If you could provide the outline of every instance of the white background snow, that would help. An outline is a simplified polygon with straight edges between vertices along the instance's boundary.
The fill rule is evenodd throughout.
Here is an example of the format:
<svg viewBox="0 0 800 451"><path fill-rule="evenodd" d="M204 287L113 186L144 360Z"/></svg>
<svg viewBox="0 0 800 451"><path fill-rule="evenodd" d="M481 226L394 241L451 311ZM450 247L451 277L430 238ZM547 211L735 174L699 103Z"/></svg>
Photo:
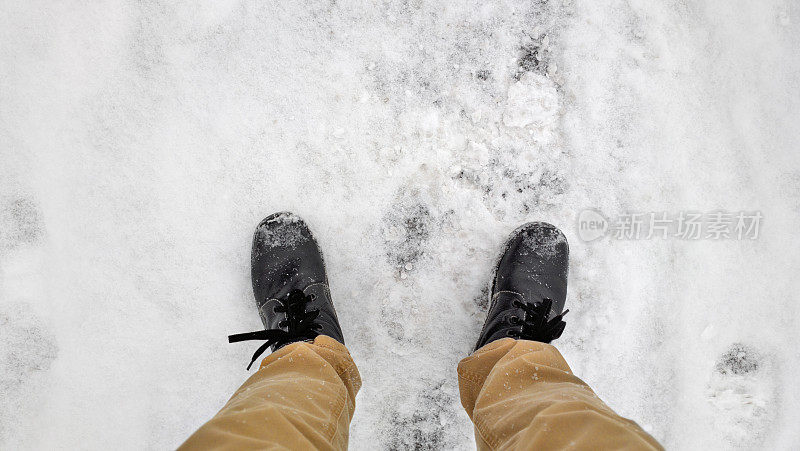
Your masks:
<svg viewBox="0 0 800 451"><path fill-rule="evenodd" d="M786 0L652 0L406 1L25 1L0 1L0 447L4 449L174 449L219 408L242 381L253 346L226 344L226 335L260 328L249 284L249 245L254 226L269 213L288 209L306 218L326 252L332 291L349 346L365 379L351 431L352 449L468 449L474 446L471 424L458 402L455 366L471 350L483 319L491 267L507 234L524 221L545 220L562 227L572 244L567 330L557 344L574 369L618 412L637 421L670 449L798 449L800 439L798 225L800 218L800 3ZM627 211L760 210L765 217L757 241L580 241L575 218L586 207L612 215Z"/></svg>

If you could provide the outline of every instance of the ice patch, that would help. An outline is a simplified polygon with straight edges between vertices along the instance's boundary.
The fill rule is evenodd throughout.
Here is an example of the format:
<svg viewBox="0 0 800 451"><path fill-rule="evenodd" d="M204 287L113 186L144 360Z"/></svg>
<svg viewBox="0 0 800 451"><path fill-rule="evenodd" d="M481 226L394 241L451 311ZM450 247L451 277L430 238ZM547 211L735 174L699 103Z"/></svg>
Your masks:
<svg viewBox="0 0 800 451"><path fill-rule="evenodd" d="M732 448L752 448L763 441L773 423L778 407L778 401L774 377L775 371L772 361L750 346L740 343L734 343L718 360L708 385L708 401L716 411L713 420L715 427Z"/></svg>
<svg viewBox="0 0 800 451"><path fill-rule="evenodd" d="M413 264L423 256L426 243L430 236L433 225L433 220L430 210L424 201L418 189L403 189L398 195L384 219L383 224L383 236L385 240L389 263L400 269Z"/></svg>
<svg viewBox="0 0 800 451"><path fill-rule="evenodd" d="M28 419L33 400L39 398L29 393L29 385L38 373L46 372L59 352L54 336L43 328L41 319L34 313L29 304L22 302L0 304L0 397L3 401L0 405L0 445L12 438L7 435L19 425L21 419Z"/></svg>
<svg viewBox="0 0 800 451"><path fill-rule="evenodd" d="M555 84L545 76L531 72L527 72L516 82L509 86L506 107L503 116L503 122L506 126L523 128L528 126L539 127L545 127L553 125L557 120L559 109L559 96Z"/></svg>
<svg viewBox="0 0 800 451"><path fill-rule="evenodd" d="M20 197L12 199L5 199L0 198L0 250L4 249L12 249L22 245L35 243L44 234L40 223L40 210L37 204L31 199L27 197Z"/></svg>
<svg viewBox="0 0 800 451"><path fill-rule="evenodd" d="M385 411L390 428L384 433L386 437L384 443L385 449L394 450L407 450L430 451L444 449L453 449L457 444L460 437L454 436L451 425L457 421L458 400L453 394L445 391L445 381L426 381L427 388L411 401L408 411Z"/></svg>

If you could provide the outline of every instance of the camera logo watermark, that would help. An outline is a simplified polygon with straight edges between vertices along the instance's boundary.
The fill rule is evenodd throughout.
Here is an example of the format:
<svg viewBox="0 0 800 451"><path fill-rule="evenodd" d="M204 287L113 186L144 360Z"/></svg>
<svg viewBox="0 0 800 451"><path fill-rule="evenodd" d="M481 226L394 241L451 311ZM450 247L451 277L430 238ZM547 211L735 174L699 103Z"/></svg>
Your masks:
<svg viewBox="0 0 800 451"><path fill-rule="evenodd" d="M665 239L696 240L754 240L758 238L763 217L760 211L747 212L743 211L734 212L722 211L703 212L691 211L681 211L676 213L658 212L625 212L609 219L595 209L587 209L580 212L577 222L578 236L585 241L595 241L606 236L615 240Z"/></svg>

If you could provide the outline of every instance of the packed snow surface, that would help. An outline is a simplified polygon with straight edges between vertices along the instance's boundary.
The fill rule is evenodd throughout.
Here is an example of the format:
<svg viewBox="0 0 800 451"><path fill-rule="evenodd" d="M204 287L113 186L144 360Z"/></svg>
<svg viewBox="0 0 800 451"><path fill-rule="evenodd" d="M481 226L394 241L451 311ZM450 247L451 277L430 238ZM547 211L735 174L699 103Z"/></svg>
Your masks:
<svg viewBox="0 0 800 451"><path fill-rule="evenodd" d="M670 449L797 449L800 445L799 267L800 261L800 4L787 0L666 0L404 1L23 1L0 2L0 447L6 449L163 449L177 446L220 407L247 376L245 367L256 344L227 345L226 335L260 328L249 282L249 252L255 226L270 213L290 210L307 220L325 253L331 288L347 342L364 380L351 430L352 449L468 449L474 446L471 424L459 404L455 367L473 347L485 313L491 268L508 234L525 221L544 220L562 228L571 245L567 329L556 343L574 370L616 411L637 421ZM764 217L755 240L580 240L575 221L589 207L610 217L628 212L759 211Z"/></svg>

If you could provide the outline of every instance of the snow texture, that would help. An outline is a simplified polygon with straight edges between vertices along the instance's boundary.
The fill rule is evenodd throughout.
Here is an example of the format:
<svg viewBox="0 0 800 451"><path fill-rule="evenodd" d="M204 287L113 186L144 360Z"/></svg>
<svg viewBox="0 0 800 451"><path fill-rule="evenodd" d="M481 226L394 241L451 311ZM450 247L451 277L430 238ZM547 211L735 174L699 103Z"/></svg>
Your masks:
<svg viewBox="0 0 800 451"><path fill-rule="evenodd" d="M557 345L575 370L614 410L639 422L670 449L796 449L800 444L799 295L800 143L800 6L789 0L610 0L566 0L431 2L242 0L158 1L7 1L0 8L0 447L6 449L162 449L175 447L218 409L245 378L252 346L227 344L225 335L260 328L249 284L249 253L254 226L268 214L288 209L307 220L325 252L332 292L345 334L364 381L351 431L352 449L468 449L474 446L471 424L459 404L455 367L475 342L486 308L491 266L509 232L526 221L543 220L563 228L571 247L567 329ZM765 219L758 240L699 241L659 240L581 242L574 221L586 207L612 215L626 211L761 210Z"/></svg>
<svg viewBox="0 0 800 451"><path fill-rule="evenodd" d="M293 225L299 221L299 217L293 214L282 214L274 218L264 221L271 226L264 226L260 225L256 228L254 241L258 241L268 248L275 246L278 247L289 247L293 248L298 245L308 241L308 236L303 233L303 229Z"/></svg>

